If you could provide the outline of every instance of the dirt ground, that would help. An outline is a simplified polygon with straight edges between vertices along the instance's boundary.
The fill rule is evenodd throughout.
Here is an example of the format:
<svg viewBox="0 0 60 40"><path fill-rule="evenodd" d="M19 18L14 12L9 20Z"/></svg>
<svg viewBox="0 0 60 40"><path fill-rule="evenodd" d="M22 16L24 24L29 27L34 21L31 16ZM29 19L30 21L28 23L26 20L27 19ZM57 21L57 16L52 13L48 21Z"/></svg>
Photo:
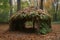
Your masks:
<svg viewBox="0 0 60 40"><path fill-rule="evenodd" d="M8 31L9 27L9 25L7 24L0 24L0 40L60 40L60 24L53 24L52 27L52 32L49 33L45 35L38 34L32 33L25 33L17 31L12 32Z"/></svg>

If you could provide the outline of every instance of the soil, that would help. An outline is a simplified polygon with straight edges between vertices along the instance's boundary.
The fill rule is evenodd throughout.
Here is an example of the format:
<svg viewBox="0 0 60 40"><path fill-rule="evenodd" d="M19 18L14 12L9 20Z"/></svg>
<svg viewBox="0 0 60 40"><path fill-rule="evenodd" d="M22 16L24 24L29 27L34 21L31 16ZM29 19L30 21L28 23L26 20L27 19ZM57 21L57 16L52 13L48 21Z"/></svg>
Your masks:
<svg viewBox="0 0 60 40"><path fill-rule="evenodd" d="M14 32L8 31L9 27L9 24L0 24L0 40L60 40L60 24L52 24L52 32L48 33L49 34L44 35L33 33L26 33L18 31L12 31Z"/></svg>

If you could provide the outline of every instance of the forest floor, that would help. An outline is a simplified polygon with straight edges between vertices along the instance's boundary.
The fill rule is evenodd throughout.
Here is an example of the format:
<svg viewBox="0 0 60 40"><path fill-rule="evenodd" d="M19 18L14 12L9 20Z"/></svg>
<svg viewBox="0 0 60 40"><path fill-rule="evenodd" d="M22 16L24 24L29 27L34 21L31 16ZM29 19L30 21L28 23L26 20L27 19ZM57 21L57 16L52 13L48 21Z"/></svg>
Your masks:
<svg viewBox="0 0 60 40"><path fill-rule="evenodd" d="M32 33L25 33L17 31L12 32L8 31L9 27L9 25L7 24L0 24L0 40L60 40L60 24L52 24L52 32L49 33L45 35L38 34Z"/></svg>

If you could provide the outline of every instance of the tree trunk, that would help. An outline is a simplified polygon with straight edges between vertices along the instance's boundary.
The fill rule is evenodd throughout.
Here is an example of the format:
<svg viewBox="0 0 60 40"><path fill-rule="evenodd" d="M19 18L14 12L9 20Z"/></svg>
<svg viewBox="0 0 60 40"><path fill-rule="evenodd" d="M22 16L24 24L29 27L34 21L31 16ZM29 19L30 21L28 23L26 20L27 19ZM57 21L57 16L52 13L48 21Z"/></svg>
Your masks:
<svg viewBox="0 0 60 40"><path fill-rule="evenodd" d="M17 11L19 11L21 7L20 5L21 3L20 4L21 0L17 0Z"/></svg>
<svg viewBox="0 0 60 40"><path fill-rule="evenodd" d="M54 20L57 21L57 17L58 7L58 0L55 0L56 5L55 9L55 13Z"/></svg>
<svg viewBox="0 0 60 40"><path fill-rule="evenodd" d="M9 0L10 6L10 17L12 14L12 0Z"/></svg>
<svg viewBox="0 0 60 40"><path fill-rule="evenodd" d="M41 0L40 5L40 9L44 10L43 9L43 0Z"/></svg>

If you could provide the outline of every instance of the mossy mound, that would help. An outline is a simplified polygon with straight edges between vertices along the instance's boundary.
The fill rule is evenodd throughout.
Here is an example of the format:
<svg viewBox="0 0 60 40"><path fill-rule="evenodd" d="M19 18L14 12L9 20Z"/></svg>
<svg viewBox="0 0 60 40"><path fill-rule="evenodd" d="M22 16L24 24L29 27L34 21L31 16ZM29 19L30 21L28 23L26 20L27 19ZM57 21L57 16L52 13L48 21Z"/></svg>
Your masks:
<svg viewBox="0 0 60 40"><path fill-rule="evenodd" d="M9 25L10 25L10 30L22 30L22 31L25 31L26 29L29 29L29 26L31 26L30 28L34 29L32 31L34 30L39 33L45 34L51 31L51 17L46 13L43 10L40 9L35 9L35 8L26 8L26 9L21 10L14 15L10 18ZM27 25L25 23L28 22ZM29 25L29 22L30 22L30 25ZM27 26L28 24L29 26ZM27 27L26 26L27 26ZM30 32L30 31L29 32Z"/></svg>

